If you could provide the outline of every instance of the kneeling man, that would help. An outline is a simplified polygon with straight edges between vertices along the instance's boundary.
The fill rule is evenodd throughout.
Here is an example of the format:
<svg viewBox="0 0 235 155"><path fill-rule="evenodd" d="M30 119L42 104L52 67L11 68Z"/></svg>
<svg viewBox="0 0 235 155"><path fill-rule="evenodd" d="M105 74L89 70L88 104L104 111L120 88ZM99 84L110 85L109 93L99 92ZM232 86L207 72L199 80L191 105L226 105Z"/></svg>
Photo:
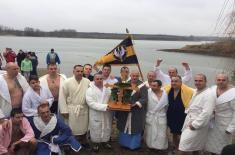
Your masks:
<svg viewBox="0 0 235 155"><path fill-rule="evenodd" d="M30 120L35 134L35 138L37 139L38 143L36 150L36 155L49 155L54 152L55 153L59 153L61 152L59 147L63 145L70 145L70 146L73 150L77 152L81 149L81 145L77 142L75 138L72 134L71 130L67 125L63 123L63 121L58 118L55 114L51 114L48 104L40 104L38 107L38 114L40 115L29 119Z"/></svg>
<svg viewBox="0 0 235 155"><path fill-rule="evenodd" d="M33 154L36 147L36 141L34 137L34 133L30 124L26 118L24 116L21 110L21 108L13 108L11 112L11 116L9 120L9 125L5 130L0 122L0 154L9 155L28 155ZM0 121L1 123L1 118Z"/></svg>

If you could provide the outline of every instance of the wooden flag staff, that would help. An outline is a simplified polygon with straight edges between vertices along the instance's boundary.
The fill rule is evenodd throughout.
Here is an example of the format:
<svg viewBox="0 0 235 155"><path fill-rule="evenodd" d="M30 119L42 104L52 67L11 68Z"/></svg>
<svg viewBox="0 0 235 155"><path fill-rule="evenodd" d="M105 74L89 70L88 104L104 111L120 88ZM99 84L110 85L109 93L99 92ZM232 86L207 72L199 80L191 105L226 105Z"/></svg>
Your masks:
<svg viewBox="0 0 235 155"><path fill-rule="evenodd" d="M144 83L144 78L139 64L139 60L137 66L138 67L141 77L141 78ZM128 29L126 27L126 32L131 39L133 40L133 38L131 34L130 34ZM131 47L135 54L136 54L135 52L134 47L135 46L131 46ZM138 59L137 55L136 55L137 59L138 61Z"/></svg>

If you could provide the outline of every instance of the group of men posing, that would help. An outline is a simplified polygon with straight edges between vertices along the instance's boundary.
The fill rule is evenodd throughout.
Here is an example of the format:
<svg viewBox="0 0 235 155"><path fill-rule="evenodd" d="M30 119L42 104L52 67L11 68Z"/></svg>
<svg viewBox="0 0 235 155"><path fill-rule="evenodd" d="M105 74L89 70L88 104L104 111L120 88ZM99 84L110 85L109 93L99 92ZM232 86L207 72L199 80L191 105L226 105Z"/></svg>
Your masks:
<svg viewBox="0 0 235 155"><path fill-rule="evenodd" d="M232 134L235 130L235 89L229 83L229 79L227 75L222 73L216 76L216 85L211 88L207 87L207 77L203 74L195 74L194 81L196 89L191 88L186 85L192 78L192 72L187 63L182 63L185 69L185 73L183 77L179 76L176 68L170 67L166 76L160 69L161 60L159 58L153 71L148 72L147 76L148 80L143 83L139 78L139 71L132 70L129 77L129 68L124 66L120 69L121 76L117 77L111 76L111 65L104 65L101 71L91 76L92 66L88 64L84 65L75 65L73 69L73 77L67 78L63 75L58 73L56 64L48 64L48 74L41 77L33 76L29 78L29 85L22 75L18 73L19 67L13 63L6 64L6 73L0 76L0 116L1 120L0 131L0 139L7 139L4 141L0 141L0 154L12 154L21 151L27 147L29 152L36 148L36 154L49 154L52 152L60 152L60 146L64 144L69 144L74 151L79 151L81 148L80 144L75 140L78 139L84 149L89 147L87 138L88 130L94 151L99 151L100 147L111 149L110 138L112 130L112 123L113 119L117 119L117 127L120 132L128 134L132 136L139 134L143 135L147 145L150 148L160 150L166 150L168 146L167 126L173 136L173 142L176 152L183 155L193 151L196 154L203 150L216 154L220 154L223 147L231 143ZM131 112L120 111L116 111L114 116L108 105L111 93L110 86L117 82L130 83L133 89L130 100L131 104Z"/></svg>

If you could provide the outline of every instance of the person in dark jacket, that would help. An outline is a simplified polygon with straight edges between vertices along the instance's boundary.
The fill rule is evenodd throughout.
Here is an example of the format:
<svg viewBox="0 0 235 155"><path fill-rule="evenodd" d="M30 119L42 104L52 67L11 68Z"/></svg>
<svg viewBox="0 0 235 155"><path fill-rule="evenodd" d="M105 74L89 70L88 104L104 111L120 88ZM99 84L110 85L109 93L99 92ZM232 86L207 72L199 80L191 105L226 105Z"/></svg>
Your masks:
<svg viewBox="0 0 235 155"><path fill-rule="evenodd" d="M141 135L144 130L145 122L146 111L147 109L148 95L147 88L143 82L139 80L139 77L140 75L138 71L135 70L131 72L131 80L126 82L131 84L133 90L132 93L130 100L131 107L131 111L130 112L122 111L116 111L117 125L117 127L120 132L121 133L125 133L129 135L129 137L133 137L137 135Z"/></svg>
<svg viewBox="0 0 235 155"><path fill-rule="evenodd" d="M32 63L33 70L31 71L30 75L36 75L37 77L37 70L38 62L38 58L35 53L36 52L31 52L30 58Z"/></svg>
<svg viewBox="0 0 235 155"><path fill-rule="evenodd" d="M17 55L17 62L18 66L21 66L21 62L25 59L26 55L26 53L20 49Z"/></svg>
<svg viewBox="0 0 235 155"><path fill-rule="evenodd" d="M60 59L57 53L53 51L55 50L52 48L50 52L47 54L46 61L47 65L50 64L51 64L55 63L56 65L56 63L59 64L61 63Z"/></svg>
<svg viewBox="0 0 235 155"><path fill-rule="evenodd" d="M84 66L83 77L85 77L89 79L91 81L93 81L94 76L92 74L91 76L92 69L92 65L90 64L85 64Z"/></svg>

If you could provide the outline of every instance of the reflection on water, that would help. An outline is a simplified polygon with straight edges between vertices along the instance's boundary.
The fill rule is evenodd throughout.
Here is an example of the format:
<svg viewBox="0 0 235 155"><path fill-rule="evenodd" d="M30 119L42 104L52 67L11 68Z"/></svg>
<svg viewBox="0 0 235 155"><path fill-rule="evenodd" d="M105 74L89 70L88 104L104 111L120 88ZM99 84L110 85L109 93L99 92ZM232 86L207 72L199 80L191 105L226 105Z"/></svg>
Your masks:
<svg viewBox="0 0 235 155"><path fill-rule="evenodd" d="M82 39L60 38L53 38L31 37L0 37L0 49L3 51L5 47L10 47L17 52L19 49L35 51L39 58L39 67L46 67L45 58L48 51L52 48L60 55L62 63L60 66L62 72L68 76L72 76L72 67L76 64L94 63L96 59L105 54L114 48L121 40L92 39ZM163 60L161 67L164 72L167 72L167 68L170 66L174 66L178 68L179 73L182 75L183 73L183 68L181 64L184 61L189 62L194 74L199 73L203 73L207 75L209 83L212 84L213 83L215 74L222 71L226 71L230 72L235 69L235 63L233 59L220 57L206 56L190 54L180 53L174 53L157 51L158 49L173 48L178 48L182 47L187 44L199 44L202 42L193 42L171 41L152 41L134 40L134 47L138 57L142 71L143 71L144 77L148 71L153 69L154 64L157 58L162 58ZM113 67L113 74L119 75L119 67Z"/></svg>

